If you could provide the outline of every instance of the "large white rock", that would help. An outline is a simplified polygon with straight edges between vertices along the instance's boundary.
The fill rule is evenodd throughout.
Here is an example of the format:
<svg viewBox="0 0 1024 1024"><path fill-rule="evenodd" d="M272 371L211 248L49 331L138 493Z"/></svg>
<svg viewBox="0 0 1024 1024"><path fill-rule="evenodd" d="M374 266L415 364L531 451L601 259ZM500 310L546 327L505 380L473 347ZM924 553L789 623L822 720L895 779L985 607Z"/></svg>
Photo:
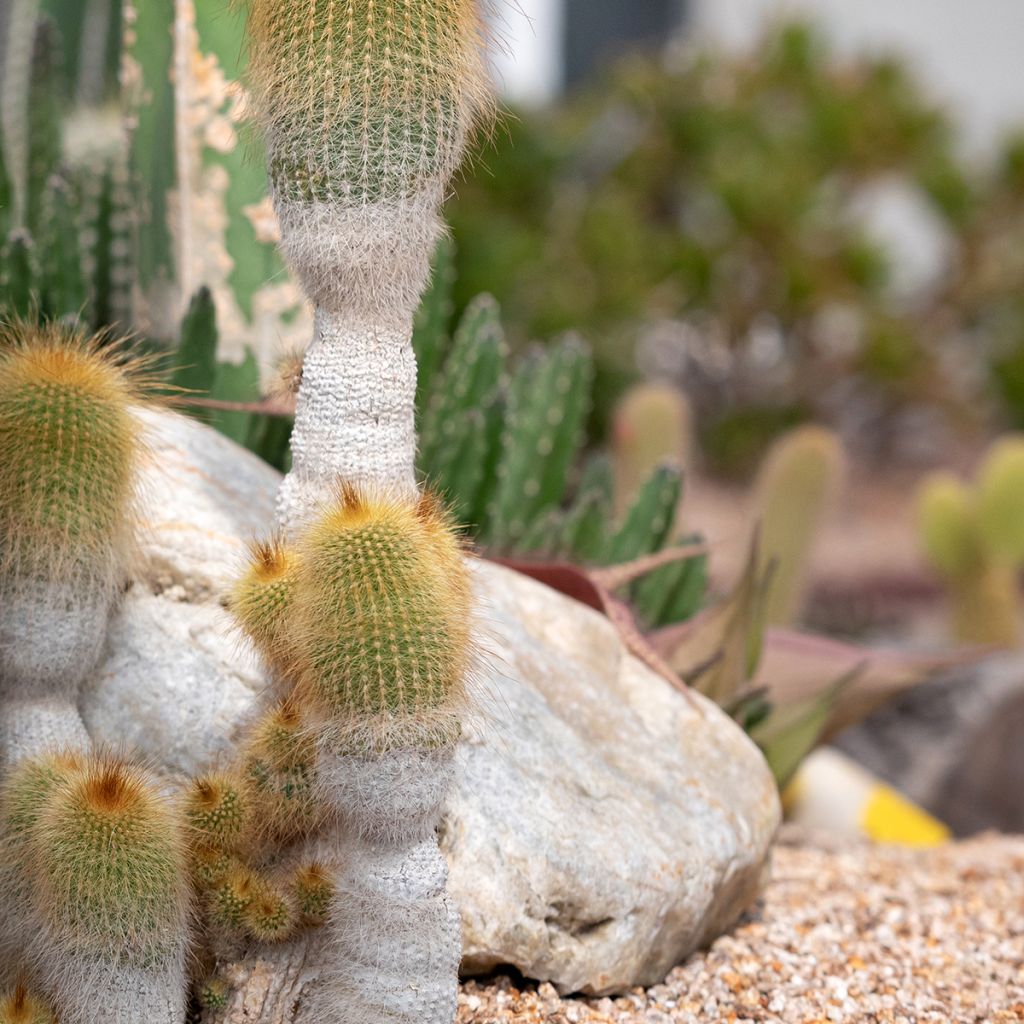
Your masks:
<svg viewBox="0 0 1024 1024"><path fill-rule="evenodd" d="M780 815L776 789L761 755L729 717L701 698L689 702L627 652L610 623L596 612L510 570L483 562L475 564L484 659L485 714L468 728L460 753L460 780L443 824L442 845L451 863L451 888L463 909L465 970L476 973L505 963L568 992L606 993L660 980L675 963L728 927L755 896ZM205 426L167 413L146 413L153 454L146 472L153 500L143 577L129 590L111 633L109 657L83 695L83 717L95 740L135 748L176 770L190 772L226 754L265 684L257 660L231 627L219 599L253 535L270 529L278 474Z"/></svg>

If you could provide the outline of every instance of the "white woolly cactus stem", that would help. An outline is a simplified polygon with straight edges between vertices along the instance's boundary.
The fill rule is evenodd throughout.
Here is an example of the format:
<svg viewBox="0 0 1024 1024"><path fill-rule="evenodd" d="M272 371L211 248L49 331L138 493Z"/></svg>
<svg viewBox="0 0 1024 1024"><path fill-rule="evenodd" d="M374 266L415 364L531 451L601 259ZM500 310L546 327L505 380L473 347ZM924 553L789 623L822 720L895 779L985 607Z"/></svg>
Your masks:
<svg viewBox="0 0 1024 1024"><path fill-rule="evenodd" d="M321 307L317 309L314 340L305 357L292 438L293 467L283 483L278 498L278 518L284 528L292 530L328 505L340 478L411 499L417 494L414 470L416 444L414 418L416 365L411 343L412 317L384 325Z"/></svg>
<svg viewBox="0 0 1024 1024"><path fill-rule="evenodd" d="M62 956L60 964L55 967L60 975L49 984L59 995L55 1000L60 1008L60 1024L139 1024L182 1024L187 1018L186 952L182 948L172 960L163 960L160 964L149 967L117 965L95 958L69 953Z"/></svg>
<svg viewBox="0 0 1024 1024"><path fill-rule="evenodd" d="M461 946L460 917L447 891L448 866L438 846L436 829L453 776L454 748L449 743L431 751L402 749L376 755L325 756L321 763L321 780L325 797L332 799L346 829L335 882L336 898L327 927L334 956L325 974L327 1005L341 1008L330 1020L345 1024L449 1024L455 1019Z"/></svg>
<svg viewBox="0 0 1024 1024"><path fill-rule="evenodd" d="M91 744L76 705L79 686L98 661L104 644L114 593L111 586L84 580L33 580L20 583L14 591L5 595L5 606L0 617L0 674L0 767L55 750L86 751Z"/></svg>

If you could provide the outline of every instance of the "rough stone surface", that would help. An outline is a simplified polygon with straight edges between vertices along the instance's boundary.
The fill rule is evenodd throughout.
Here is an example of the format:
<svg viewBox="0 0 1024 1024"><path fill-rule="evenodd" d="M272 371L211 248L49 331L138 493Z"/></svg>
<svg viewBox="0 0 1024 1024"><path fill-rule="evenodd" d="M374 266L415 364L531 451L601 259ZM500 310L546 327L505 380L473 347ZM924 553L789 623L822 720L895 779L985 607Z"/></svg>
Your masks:
<svg viewBox="0 0 1024 1024"><path fill-rule="evenodd" d="M780 818L776 790L760 754L731 720L701 698L690 703L626 652L611 625L595 612L506 569L480 562L474 568L481 605L483 715L471 724L459 752L459 779L443 824L442 844L451 866L451 890L462 908L466 970L479 973L507 963L566 992L606 993L660 981L677 961L730 926L757 893L765 859ZM206 427L169 414L147 414L153 457L147 472L152 503L143 576L128 593L111 631L109 657L84 692L82 714L95 740L136 748L175 770L192 771L222 756L257 701L264 682L256 658L232 631L219 596L253 536L270 528L278 475Z"/></svg>

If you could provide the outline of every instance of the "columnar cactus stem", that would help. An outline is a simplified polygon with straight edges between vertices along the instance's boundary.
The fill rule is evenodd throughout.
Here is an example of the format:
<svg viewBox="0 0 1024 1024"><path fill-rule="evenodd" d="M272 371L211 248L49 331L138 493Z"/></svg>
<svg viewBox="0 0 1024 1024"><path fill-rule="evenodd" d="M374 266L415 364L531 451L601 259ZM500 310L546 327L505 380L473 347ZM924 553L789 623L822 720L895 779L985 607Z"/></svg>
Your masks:
<svg viewBox="0 0 1024 1024"><path fill-rule="evenodd" d="M250 4L251 76L255 112L267 144L273 201L281 224L282 250L316 308L316 334L304 366L293 438L294 465L279 495L279 520L291 529L308 517L339 477L408 499L415 495L414 456L415 359L411 343L412 319L429 275L429 260L443 228L439 212L447 184L460 160L471 129L490 102L482 53L482 23L475 0L255 0Z"/></svg>
<svg viewBox="0 0 1024 1024"><path fill-rule="evenodd" d="M89 742L75 707L79 685L98 662L115 598L127 572L133 548L133 510L140 429L128 407L139 398L138 379L108 338L89 338L55 323L40 326L14 321L0 327L0 760L12 761L59 747L85 749Z"/></svg>
<svg viewBox="0 0 1024 1024"><path fill-rule="evenodd" d="M156 780L138 767L106 756L75 764L66 760L21 763L13 774L5 795L5 832L19 887L11 894L31 928L23 928L24 958L29 977L50 997L62 1024L93 1024L100 1019L111 1024L181 1024L185 1015L186 961L189 938L189 891L183 820Z"/></svg>
<svg viewBox="0 0 1024 1024"><path fill-rule="evenodd" d="M413 500L417 492L414 471L416 445L414 415L416 364L411 344L412 314L404 315L396 322L377 322L319 306L315 318L315 337L305 357L292 438L293 465L281 488L278 501L279 520L286 529L307 520L330 500L339 478Z"/></svg>
<svg viewBox="0 0 1024 1024"><path fill-rule="evenodd" d="M349 836L334 878L337 894L327 915L333 954L310 1019L341 1024L449 1024L454 1019L459 951L458 920L445 895L446 869L434 832L449 782L469 658L469 590L457 542L433 503L418 501L415 468L416 368L411 327L442 226L439 209L470 132L489 100L482 50L482 18L474 0L251 0L249 22L254 108L267 145L272 193L281 228L282 250L316 309L316 333L304 363L292 441L293 465L279 492L278 523L298 548L292 627L285 646L295 657L283 666L320 735L316 772L321 800L337 814ZM336 502L339 483L349 488Z"/></svg>

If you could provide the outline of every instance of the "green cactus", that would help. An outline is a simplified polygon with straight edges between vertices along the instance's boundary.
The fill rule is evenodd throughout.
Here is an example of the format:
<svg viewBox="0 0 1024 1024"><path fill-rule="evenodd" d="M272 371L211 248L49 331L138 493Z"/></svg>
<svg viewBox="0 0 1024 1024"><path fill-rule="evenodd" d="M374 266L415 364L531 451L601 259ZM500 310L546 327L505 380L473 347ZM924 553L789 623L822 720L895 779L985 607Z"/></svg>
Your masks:
<svg viewBox="0 0 1024 1024"><path fill-rule="evenodd" d="M33 829L32 852L36 858L37 891L43 893L53 937L69 949L81 950L111 962L140 965L180 955L185 934L188 893L182 822L154 779L132 764L102 757L54 788Z"/></svg>
<svg viewBox="0 0 1024 1024"><path fill-rule="evenodd" d="M767 623L775 625L791 625L799 615L805 591L810 553L830 502L836 498L845 472L845 459L841 443L835 434L823 428L808 426L795 429L777 441L761 467L755 489L755 508L760 530L760 552L762 569L770 564L774 566L766 604Z"/></svg>
<svg viewBox="0 0 1024 1024"><path fill-rule="evenodd" d="M35 237L39 237L43 223L43 198L51 175L59 169L61 157L61 116L59 46L55 26L49 18L43 17L38 20L33 44L27 110L25 201L24 225Z"/></svg>
<svg viewBox="0 0 1024 1024"><path fill-rule="evenodd" d="M485 421L497 402L503 376L506 352L499 311L492 299L482 295L470 305L462 319L442 371L437 372L421 420L419 466L439 492L448 498L454 514L462 521L469 521L478 504L485 471L488 440Z"/></svg>
<svg viewBox="0 0 1024 1024"><path fill-rule="evenodd" d="M241 763L249 783L256 811L253 823L255 844L271 842L281 844L312 833L325 817L314 790L316 755L315 734L299 703L291 697L287 697L269 710L255 725L242 748Z"/></svg>
<svg viewBox="0 0 1024 1024"><path fill-rule="evenodd" d="M254 892L241 914L241 923L246 932L252 939L265 944L281 942L293 935L298 924L298 912L290 894L268 879L258 879Z"/></svg>
<svg viewBox="0 0 1024 1024"><path fill-rule="evenodd" d="M618 529L610 538L603 560L610 564L629 561L659 550L671 536L675 525L675 519L681 498L683 482L680 470L672 465L657 467L641 488Z"/></svg>
<svg viewBox="0 0 1024 1024"><path fill-rule="evenodd" d="M231 992L230 986L222 976L215 974L208 977L199 988L197 995L200 1004L205 1010L216 1011L224 1009L227 1005Z"/></svg>
<svg viewBox="0 0 1024 1024"><path fill-rule="evenodd" d="M307 694L342 729L373 737L379 729L383 742L413 741L420 730L441 729L441 739L450 733L453 712L462 707L469 656L469 588L459 543L436 502L425 497L416 506L346 490L328 513L299 539L299 567L295 588L295 621L288 633Z"/></svg>
<svg viewBox="0 0 1024 1024"><path fill-rule="evenodd" d="M39 305L40 280L35 243L27 231L15 228L7 236L0 250L0 309L8 316L29 316L35 313Z"/></svg>
<svg viewBox="0 0 1024 1024"><path fill-rule="evenodd" d="M1011 435L1001 439L992 445L980 470L977 483L978 526L993 557L1010 565L1018 566L1024 563L1024 435Z"/></svg>
<svg viewBox="0 0 1024 1024"><path fill-rule="evenodd" d="M206 906L208 918L214 927L230 934L237 934L244 931L244 914L255 897L260 885L260 881L255 871L238 859L232 858L226 871L210 887L207 897Z"/></svg>
<svg viewBox="0 0 1024 1024"><path fill-rule="evenodd" d="M513 546L537 517L562 503L569 471L582 446L584 423L588 408L593 365L587 348L576 339L567 339L547 350L533 350L517 367L511 381L494 491L482 537L487 543L503 549Z"/></svg>
<svg viewBox="0 0 1024 1024"><path fill-rule="evenodd" d="M135 197L132 191L127 160L123 153L116 151L88 159L77 172L81 207L81 230L82 260L88 294L90 319L95 328L114 327L124 331L132 325L132 303L135 212Z"/></svg>
<svg viewBox="0 0 1024 1024"><path fill-rule="evenodd" d="M3 888L18 946L13 952L39 977L61 1020L91 1020L102 1006L104 1020L124 1024L143 1019L175 1024L184 1017L190 905L184 822L163 784L138 765L105 755L75 760L51 755L38 762L23 760L13 770L4 793L4 820L12 862L6 866Z"/></svg>
<svg viewBox="0 0 1024 1024"><path fill-rule="evenodd" d="M57 1019L47 1003L36 997L23 985L17 985L13 991L5 995L0 995L0 1024L58 1024Z"/></svg>
<svg viewBox="0 0 1024 1024"><path fill-rule="evenodd" d="M0 137L0 238L6 239L9 232L14 226L14 212L13 208L14 198L13 185L8 170L8 159L6 155L2 137Z"/></svg>
<svg viewBox="0 0 1024 1024"><path fill-rule="evenodd" d="M452 293L455 275L455 249L451 239L446 236L439 241L434 254L430 283L422 298L415 317L412 340L417 364L417 391L418 429L423 436L423 419L430 397L437 389L435 378L442 365L449 340L448 332L453 313Z"/></svg>
<svg viewBox="0 0 1024 1024"><path fill-rule="evenodd" d="M1020 522L1024 514L1024 442L1014 435L994 443L979 471L977 483L973 488L949 473L934 473L925 478L918 491L918 515L925 555L945 580L950 598L953 631L959 640L972 644L1013 647L1021 641L1021 601L1017 577L1024 558Z"/></svg>
<svg viewBox="0 0 1024 1024"><path fill-rule="evenodd" d="M583 564L601 564L608 549L608 529L614 518L612 507L614 482L611 460L604 454L600 453L591 456L585 465L574 501L564 515L558 533L557 553Z"/></svg>
<svg viewBox="0 0 1024 1024"><path fill-rule="evenodd" d="M289 656L284 626L292 602L295 579L296 563L294 552L281 541L277 539L252 545L248 569L235 585L229 598L230 608L238 623L270 665L280 667L287 662Z"/></svg>
<svg viewBox="0 0 1024 1024"><path fill-rule="evenodd" d="M270 175L276 194L303 202L345 202L357 206L406 198L430 179L446 180L460 159L466 129L488 98L479 45L481 29L474 3L430 0L411 6L392 0L355 4L325 0L299 8L268 0L257 0L250 7L251 70L259 117L271 148Z"/></svg>
<svg viewBox="0 0 1024 1024"><path fill-rule="evenodd" d="M291 884L297 908L305 925L315 927L324 923L332 900L335 894L335 887L331 874L326 865L316 862L310 862L302 865L294 874Z"/></svg>
<svg viewBox="0 0 1024 1024"><path fill-rule="evenodd" d="M75 706L78 686L100 657L109 614L135 554L136 470L142 446L141 431L129 407L143 398L145 379L123 349L103 335L95 336L54 323L31 325L21 320L0 325L0 655L1 753L9 758L42 753L46 744L88 745Z"/></svg>
<svg viewBox="0 0 1024 1024"><path fill-rule="evenodd" d="M56 317L77 316L85 311L89 296L83 266L77 206L78 196L72 184L63 176L53 175L48 182L42 198L40 236L40 247L46 258L40 269L42 306L49 315Z"/></svg>
<svg viewBox="0 0 1024 1024"><path fill-rule="evenodd" d="M613 417L611 441L615 473L616 508L621 514L636 495L639 489L659 464L670 462L685 471L690 461L693 428L691 411L685 395L677 388L667 384L645 383L636 386L626 393L617 405Z"/></svg>
<svg viewBox="0 0 1024 1024"><path fill-rule="evenodd" d="M243 841L251 825L253 812L244 781L227 772L215 772L193 779L187 791L184 805L186 822L193 842L204 848L234 851Z"/></svg>

